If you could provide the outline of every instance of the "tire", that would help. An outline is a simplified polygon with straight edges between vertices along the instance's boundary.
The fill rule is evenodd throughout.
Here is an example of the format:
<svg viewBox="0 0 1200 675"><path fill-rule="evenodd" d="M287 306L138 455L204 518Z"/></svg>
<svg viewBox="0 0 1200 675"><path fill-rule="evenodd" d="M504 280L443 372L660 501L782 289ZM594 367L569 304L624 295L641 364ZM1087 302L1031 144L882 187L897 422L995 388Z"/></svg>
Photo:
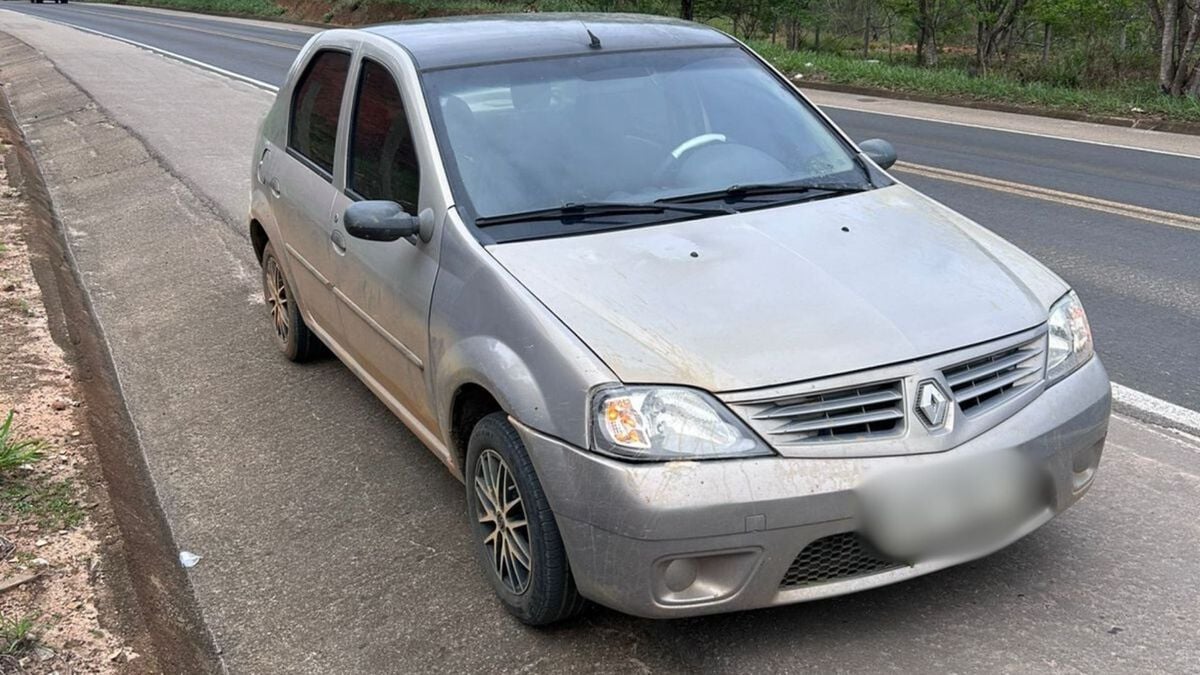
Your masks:
<svg viewBox="0 0 1200 675"><path fill-rule="evenodd" d="M268 242L263 252L262 261L262 279L264 295L271 320L274 342L288 359L295 362L309 361L320 352L321 343L304 322L294 293L272 244ZM276 307L280 307L281 311L277 312Z"/></svg>
<svg viewBox="0 0 1200 675"><path fill-rule="evenodd" d="M465 477L468 517L482 570L505 609L526 625L545 625L571 617L582 611L586 603L577 591L555 519L521 439L502 411L484 416L474 428L469 439ZM508 487L490 491L505 493L504 501L511 504L502 516L490 520L489 482ZM521 533L524 529L525 557L530 563L522 576ZM506 542L513 542L510 555L505 556ZM506 534L495 538L493 533L501 531ZM525 525L512 525L521 520Z"/></svg>

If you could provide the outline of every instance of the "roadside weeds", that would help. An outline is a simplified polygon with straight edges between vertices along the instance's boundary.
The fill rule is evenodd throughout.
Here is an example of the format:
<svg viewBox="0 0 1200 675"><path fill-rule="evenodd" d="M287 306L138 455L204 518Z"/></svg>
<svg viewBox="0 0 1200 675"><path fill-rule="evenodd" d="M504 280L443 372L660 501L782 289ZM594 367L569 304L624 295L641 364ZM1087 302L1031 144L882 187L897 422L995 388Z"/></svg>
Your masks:
<svg viewBox="0 0 1200 675"><path fill-rule="evenodd" d="M94 448L81 418L80 405L65 353L52 339L40 290L34 278L24 231L29 209L18 191L8 185L8 170L0 165L0 323L0 535L0 672L47 672L110 673L139 658L118 626L102 615L111 603L104 541L118 536L111 524L105 489L94 467ZM0 148L7 150L12 141L0 134Z"/></svg>

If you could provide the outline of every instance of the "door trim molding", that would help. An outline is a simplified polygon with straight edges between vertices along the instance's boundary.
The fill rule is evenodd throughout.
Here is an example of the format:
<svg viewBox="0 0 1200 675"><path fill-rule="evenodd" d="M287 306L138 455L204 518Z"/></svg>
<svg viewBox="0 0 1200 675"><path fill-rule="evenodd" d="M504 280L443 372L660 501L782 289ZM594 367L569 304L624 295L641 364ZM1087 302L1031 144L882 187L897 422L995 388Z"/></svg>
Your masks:
<svg viewBox="0 0 1200 675"><path fill-rule="evenodd" d="M402 342L391 334L358 306L338 288L334 287L333 292L336 298L352 311L369 326L419 369L424 370L422 359Z"/></svg>
<svg viewBox="0 0 1200 675"><path fill-rule="evenodd" d="M329 289L333 289L333 284L312 265L297 251L289 244L285 243L284 248L287 254L296 260L312 275L323 285Z"/></svg>

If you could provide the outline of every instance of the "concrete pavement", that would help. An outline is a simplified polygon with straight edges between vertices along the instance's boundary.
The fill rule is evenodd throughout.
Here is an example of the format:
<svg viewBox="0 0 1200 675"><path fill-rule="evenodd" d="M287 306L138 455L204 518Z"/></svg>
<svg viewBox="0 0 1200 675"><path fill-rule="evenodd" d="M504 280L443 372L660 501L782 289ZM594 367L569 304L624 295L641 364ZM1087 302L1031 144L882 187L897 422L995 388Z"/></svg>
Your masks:
<svg viewBox="0 0 1200 675"><path fill-rule="evenodd" d="M179 546L205 556L188 576L229 669L235 672L413 672L452 669L518 672L760 671L1189 672L1200 664L1194 629L1200 622L1200 565L1194 556L1200 536L1200 445L1195 439L1117 417L1097 486L1077 507L1028 538L989 558L899 586L809 605L684 621L650 623L598 609L576 622L540 632L517 625L498 608L475 568L462 515L462 488L347 370L332 360L301 368L285 362L272 350L258 293L255 263L241 224L249 165L245 140L269 99L257 90L122 44L5 13L3 28L33 43L96 102L82 105L62 93L66 83L33 52L7 43L0 76L38 156L110 349L164 508ZM981 213L1010 207L1001 197L972 195Z"/></svg>

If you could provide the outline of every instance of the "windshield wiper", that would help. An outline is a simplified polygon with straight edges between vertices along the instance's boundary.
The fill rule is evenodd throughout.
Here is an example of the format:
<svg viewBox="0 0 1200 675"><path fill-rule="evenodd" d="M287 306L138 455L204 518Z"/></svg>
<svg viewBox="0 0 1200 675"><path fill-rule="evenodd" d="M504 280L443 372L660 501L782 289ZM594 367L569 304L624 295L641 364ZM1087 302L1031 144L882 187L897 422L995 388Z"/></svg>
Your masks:
<svg viewBox="0 0 1200 675"><path fill-rule="evenodd" d="M735 214L733 209L727 206L719 207L693 207L661 202L646 203L632 202L587 202L585 203L567 203L562 206L526 212L476 218L475 224L480 227L512 223L554 220L572 222L594 217L641 214L656 214L671 211L706 216Z"/></svg>
<svg viewBox="0 0 1200 675"><path fill-rule="evenodd" d="M793 194L815 197L820 196L829 196L867 191L874 187L867 183L806 181L797 182L750 184L733 185L725 189L659 200L657 203L689 203L720 199L735 201L746 197L770 195Z"/></svg>

